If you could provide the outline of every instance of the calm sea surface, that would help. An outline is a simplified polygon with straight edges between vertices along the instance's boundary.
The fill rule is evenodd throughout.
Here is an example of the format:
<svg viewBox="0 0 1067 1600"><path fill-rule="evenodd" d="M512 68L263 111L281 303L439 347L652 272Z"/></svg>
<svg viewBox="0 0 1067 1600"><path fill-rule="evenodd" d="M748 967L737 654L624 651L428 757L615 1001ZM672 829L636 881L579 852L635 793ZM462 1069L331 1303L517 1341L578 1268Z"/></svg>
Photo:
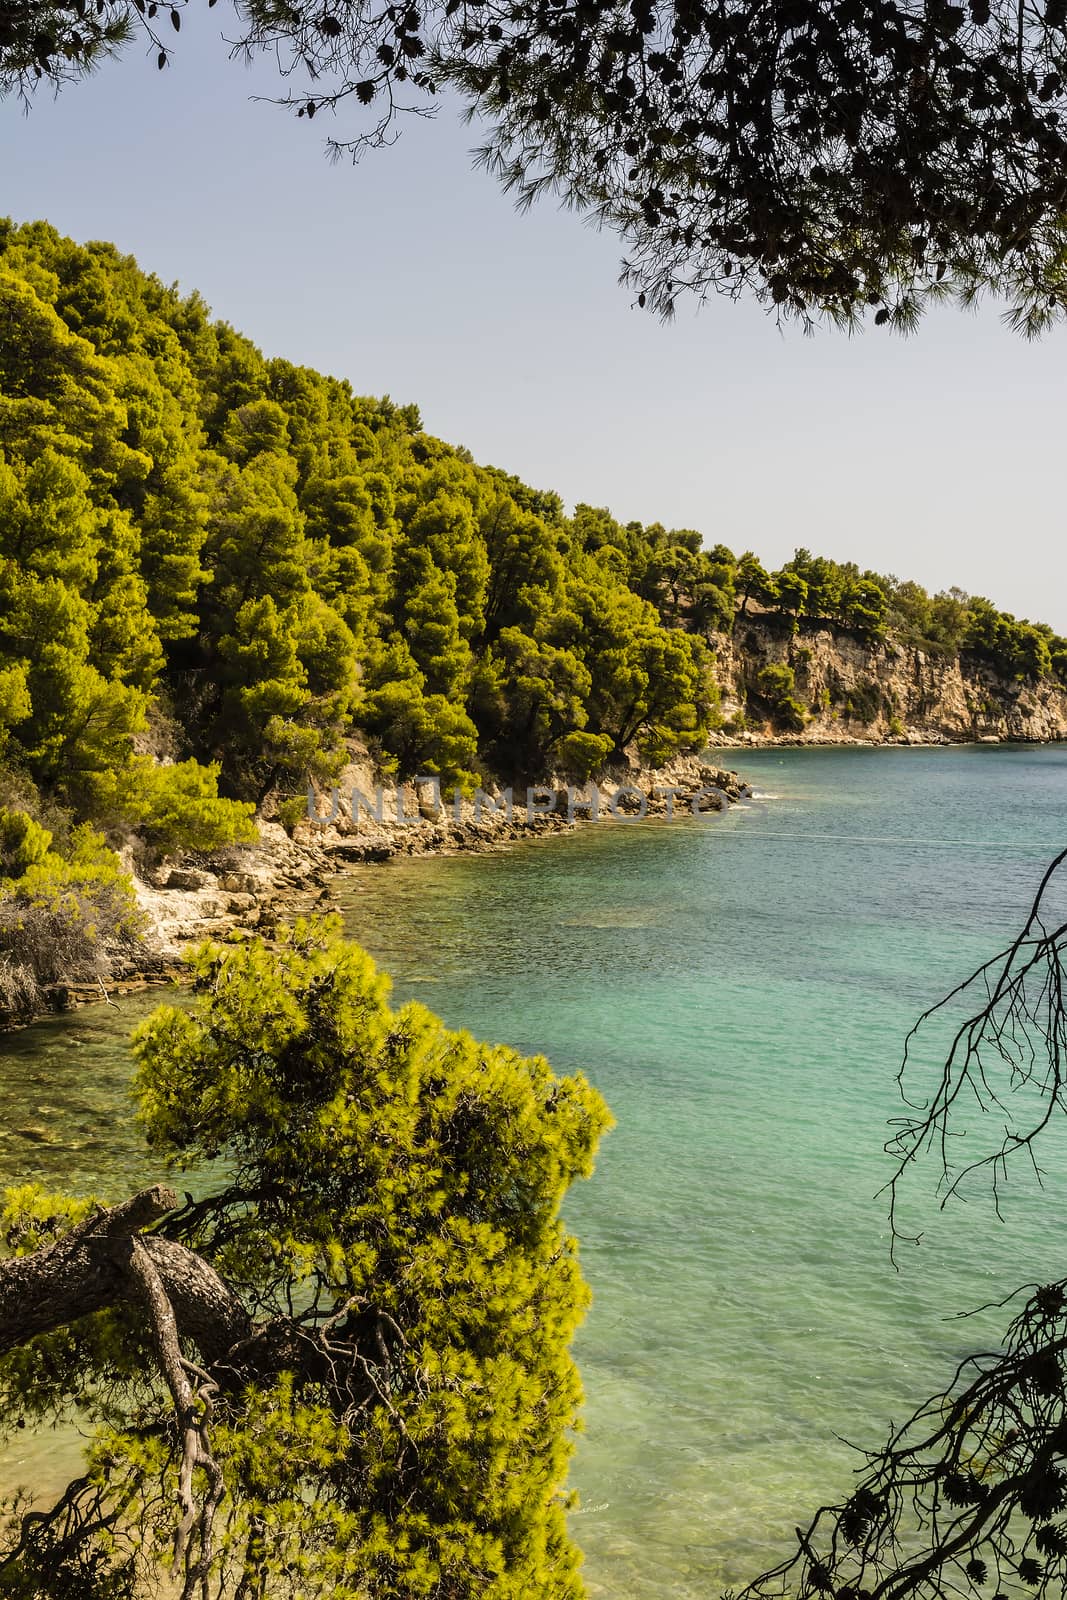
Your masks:
<svg viewBox="0 0 1067 1600"><path fill-rule="evenodd" d="M719 818L598 826L489 855L404 862L353 872L342 892L347 925L393 975L397 998L418 997L453 1024L549 1057L558 1070L584 1069L608 1098L619 1124L604 1145L596 1176L567 1202L596 1301L577 1345L587 1390L587 1426L573 1472L584 1505L575 1522L592 1593L617 1600L700 1600L757 1573L787 1547L793 1525L845 1487L858 1459L848 1443L871 1443L946 1377L967 1349L988 1347L1003 1317L956 1318L1023 1281L1067 1274L1061 1227L1067 1192L1067 1142L1056 1129L1043 1191L1020 1172L1000 1224L979 1197L939 1215L931 1167L912 1184L907 1220L925 1235L894 1273L888 1258L882 1147L904 1035L915 1016L1014 934L1046 862L1067 840L1067 747L776 751L736 756L759 798ZM155 1172L128 1117L126 1031L158 1002L158 992L0 1039L0 1183L30 1179L117 1195ZM0 1477L42 1480L57 1469L44 1440L25 1442L0 1458ZM924 1061L936 1067L936 1036Z"/></svg>

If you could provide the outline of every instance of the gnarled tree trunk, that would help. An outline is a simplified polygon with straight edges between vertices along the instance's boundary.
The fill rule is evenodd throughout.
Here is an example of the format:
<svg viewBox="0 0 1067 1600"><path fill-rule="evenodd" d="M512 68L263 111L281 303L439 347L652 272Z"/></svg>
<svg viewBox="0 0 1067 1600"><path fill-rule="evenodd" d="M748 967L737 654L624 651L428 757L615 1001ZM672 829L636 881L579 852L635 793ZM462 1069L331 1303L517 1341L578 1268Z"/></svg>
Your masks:
<svg viewBox="0 0 1067 1600"><path fill-rule="evenodd" d="M137 1291L131 1268L130 1240L179 1204L177 1194L167 1186L155 1185L115 1207L99 1211L53 1243L25 1256L0 1261L0 1354L25 1343L32 1336L57 1330L83 1316L130 1301ZM194 1340L209 1365L250 1336L254 1329L242 1304L205 1259L178 1243L148 1236L140 1241L153 1265L182 1334Z"/></svg>

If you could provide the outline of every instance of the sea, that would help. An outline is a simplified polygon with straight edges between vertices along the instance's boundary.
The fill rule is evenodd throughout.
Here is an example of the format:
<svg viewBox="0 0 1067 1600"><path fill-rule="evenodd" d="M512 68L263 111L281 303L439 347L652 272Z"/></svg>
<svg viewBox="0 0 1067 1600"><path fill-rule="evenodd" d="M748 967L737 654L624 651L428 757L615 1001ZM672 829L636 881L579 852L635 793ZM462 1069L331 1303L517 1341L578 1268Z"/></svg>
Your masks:
<svg viewBox="0 0 1067 1600"><path fill-rule="evenodd" d="M886 1141L932 1094L963 1002L934 1014L912 1042L905 1079L898 1081L907 1035L919 1017L1016 936L1050 859L1067 844L1067 746L977 746L942 748L803 748L729 752L754 795L724 814L592 823L483 854L401 859L348 871L339 890L346 928L392 976L396 1000L417 997L453 1025L549 1058L557 1072L583 1071L605 1095L616 1119L591 1179L570 1192L565 1209L594 1298L575 1345L587 1399L570 1478L581 1499L573 1520L590 1595L618 1600L704 1600L742 1586L791 1551L794 1527L846 1491L865 1457L974 1351L996 1348L1012 1310L995 1304L1021 1285L1066 1276L1067 1130L1055 1119L1034 1163L1011 1163L996 1204L982 1173L947 1198L936 1153L913 1164L901 1193L900 1241L891 1251ZM158 1176L129 1112L129 1030L162 999L157 989L0 1038L0 1185L32 1180L115 1199ZM68 1436L19 1437L0 1452L0 1484L43 1483L67 1470L75 1445ZM962 1099L950 1149L956 1170L1000 1144L1006 1112ZM1052 882L1050 909L1067 912L1067 888Z"/></svg>

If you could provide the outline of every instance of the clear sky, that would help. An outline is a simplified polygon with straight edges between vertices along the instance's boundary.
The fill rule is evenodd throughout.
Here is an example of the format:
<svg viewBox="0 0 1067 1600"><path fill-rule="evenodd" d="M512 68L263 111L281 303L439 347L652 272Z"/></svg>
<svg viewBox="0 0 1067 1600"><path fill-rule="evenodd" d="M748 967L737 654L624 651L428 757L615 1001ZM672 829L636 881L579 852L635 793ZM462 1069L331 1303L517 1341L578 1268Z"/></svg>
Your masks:
<svg viewBox="0 0 1067 1600"><path fill-rule="evenodd" d="M1067 546L1063 536L1067 454L1067 328L1029 346L1003 328L994 305L972 315L942 309L909 341L872 328L862 335L782 333L759 307L716 302L665 327L633 307L617 280L619 242L546 203L523 217L468 157L477 134L448 112L429 123L409 119L399 143L350 167L324 159L324 128L250 97L272 81L228 59L218 33L235 31L224 4L187 15L173 65L161 73L137 50L54 100L40 95L28 116L14 103L0 108L3 184L0 208L22 221L43 216L76 239L109 238L165 280L200 290L213 308L267 351L350 378L357 391L419 403L426 428L535 484L632 518L690 528L779 566L797 545L944 588L954 583L1067 633Z"/></svg>

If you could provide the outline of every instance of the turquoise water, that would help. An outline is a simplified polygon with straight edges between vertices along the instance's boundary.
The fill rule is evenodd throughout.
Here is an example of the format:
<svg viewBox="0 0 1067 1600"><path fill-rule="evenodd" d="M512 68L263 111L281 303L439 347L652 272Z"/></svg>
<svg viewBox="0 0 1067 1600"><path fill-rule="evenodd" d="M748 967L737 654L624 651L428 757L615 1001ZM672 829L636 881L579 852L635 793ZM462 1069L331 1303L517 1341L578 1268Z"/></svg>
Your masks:
<svg viewBox="0 0 1067 1600"><path fill-rule="evenodd" d="M951 1315L999 1296L1018 1281L1067 1272L1055 1233L1067 1191L1067 1161L1054 1163L1042 1193L1025 1180L1012 1188L1003 1225L977 1200L939 1217L930 1170L915 1186L908 1219L926 1232L895 1274L889 1265L881 1151L903 1036L916 1014L1012 935L1046 861L1067 839L1067 748L783 751L737 756L761 798L722 817L592 827L485 856L402 862L352 873L342 891L348 925L394 975L397 997L416 995L454 1024L548 1055L559 1070L583 1068L605 1093L618 1119L593 1179L567 1203L596 1301L577 1347L588 1393L587 1425L573 1473L585 1507L575 1522L593 1594L632 1600L689 1600L754 1575L786 1546L794 1523L844 1486L857 1458L842 1439L870 1443L945 1377L964 1350L986 1345L999 1319L960 1322ZM0 1181L26 1176L119 1189L148 1170L122 1105L121 1031L157 1001L153 995L5 1039L0 1102Z"/></svg>

